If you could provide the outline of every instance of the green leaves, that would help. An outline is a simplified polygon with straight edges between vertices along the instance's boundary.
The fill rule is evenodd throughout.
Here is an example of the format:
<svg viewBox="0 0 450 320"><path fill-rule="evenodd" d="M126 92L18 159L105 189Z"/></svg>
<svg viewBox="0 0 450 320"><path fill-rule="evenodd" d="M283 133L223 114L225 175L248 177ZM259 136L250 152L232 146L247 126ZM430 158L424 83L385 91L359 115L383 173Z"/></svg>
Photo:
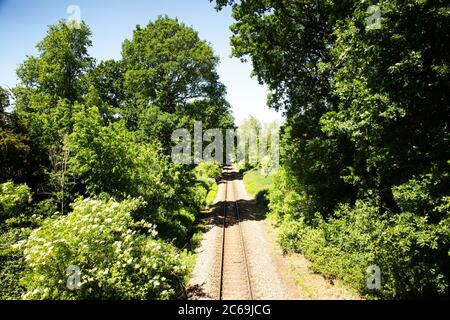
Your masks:
<svg viewBox="0 0 450 320"><path fill-rule="evenodd" d="M0 184L0 223L5 219L13 217L20 214L24 212L27 206L31 201L31 193L30 189L26 184L16 185L11 181L5 182L7 183Z"/></svg>
<svg viewBox="0 0 450 320"><path fill-rule="evenodd" d="M45 38L36 46L39 53L38 57L28 57L24 64L19 67L17 73L21 81L21 86L28 88L37 88L41 94L49 94L54 97L66 98L73 102L79 99L84 91L83 85L81 78L85 72L93 67L94 60L88 54L88 48L91 44L90 35L92 34L86 24L81 23L80 28L68 28L63 20L56 25L51 25Z"/></svg>
<svg viewBox="0 0 450 320"><path fill-rule="evenodd" d="M89 199L78 199L73 206L73 211L65 217L47 220L41 228L35 230L26 241L21 243L24 251L27 270L23 282L28 292L22 298L29 299L169 299L180 289L178 279L184 278L186 271L176 250L171 246L155 239L157 234L153 226L143 221L135 222L131 213L146 204L140 199L128 199L121 202ZM71 265L79 267L81 278L80 289L71 291L66 285L68 278L65 271Z"/></svg>
<svg viewBox="0 0 450 320"><path fill-rule="evenodd" d="M214 54L210 45L198 38L197 32L176 20L165 17L159 17L155 22L151 22L144 28L138 28L134 31L132 41L124 41L122 54L126 68L125 77L125 86L128 91L137 97L150 99L150 103L158 105L164 111L174 111L176 107L186 105L190 99L207 99L214 100L221 99L224 93L224 86L218 82L218 76L215 70L219 60Z"/></svg>
<svg viewBox="0 0 450 320"><path fill-rule="evenodd" d="M271 212L282 223L281 240L285 248L299 250L312 259L317 270L329 275L339 275L365 292L365 274L369 262L379 261L386 284L380 296L395 297L424 296L428 294L448 296L449 266L447 232L441 227L447 224L449 186L447 161L450 157L448 111L450 86L448 69L450 65L449 1L409 1L385 0L375 3L380 7L381 20L375 26L367 27L369 1L319 1L299 0L287 1L253 0L231 1L217 0L217 9L231 5L236 22L231 26L233 54L238 57L252 60L255 75L270 88L269 102L271 107L284 111L287 119L283 129L282 160L284 167L275 178L275 186L269 195Z"/></svg>

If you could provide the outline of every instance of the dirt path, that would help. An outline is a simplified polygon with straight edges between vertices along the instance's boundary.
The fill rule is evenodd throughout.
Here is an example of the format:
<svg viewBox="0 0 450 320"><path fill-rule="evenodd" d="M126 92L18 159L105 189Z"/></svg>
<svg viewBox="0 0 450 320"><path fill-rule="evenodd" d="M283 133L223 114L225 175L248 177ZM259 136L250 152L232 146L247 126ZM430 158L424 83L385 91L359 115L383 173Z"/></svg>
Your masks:
<svg viewBox="0 0 450 320"><path fill-rule="evenodd" d="M221 249L222 229L221 225L226 189L228 193L227 200L231 201L238 200L241 218L241 226L248 263L253 299L260 300L272 299L276 300L309 299L358 299L357 295L351 293L337 283L331 283L310 270L308 261L300 255L294 255L284 256L276 241L276 232L258 212L258 207L255 201L248 196L242 181L235 172L232 179L228 179L228 187L225 186L226 181L220 181L216 198L212 206L203 240L198 250L198 255L195 267L188 287L189 299L219 299L219 291L221 263ZM227 292L227 296L236 299L246 299L241 288L245 287L243 283L237 283L233 287L236 292ZM238 254L234 256L228 252L226 256L227 261L232 262L232 266L241 270L244 266ZM237 226L231 225L226 230L230 236L237 237L236 233L231 230ZM240 282L237 277L234 282ZM232 171L236 171L233 167Z"/></svg>

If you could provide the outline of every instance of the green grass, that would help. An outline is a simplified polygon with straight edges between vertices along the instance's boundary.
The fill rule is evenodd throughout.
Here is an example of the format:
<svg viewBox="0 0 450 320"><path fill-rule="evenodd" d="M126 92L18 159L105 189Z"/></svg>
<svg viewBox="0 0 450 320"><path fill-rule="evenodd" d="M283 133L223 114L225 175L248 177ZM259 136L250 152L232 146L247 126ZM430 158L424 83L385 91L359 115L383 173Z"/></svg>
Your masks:
<svg viewBox="0 0 450 320"><path fill-rule="evenodd" d="M212 204L216 196L218 190L218 186L215 182L211 187L211 188L208 193L206 200L206 205L209 206Z"/></svg>
<svg viewBox="0 0 450 320"><path fill-rule="evenodd" d="M260 191L267 190L269 189L273 182L272 175L269 175L266 177L261 174L259 169L252 169L252 170L245 172L243 179L247 192L251 197L255 197Z"/></svg>

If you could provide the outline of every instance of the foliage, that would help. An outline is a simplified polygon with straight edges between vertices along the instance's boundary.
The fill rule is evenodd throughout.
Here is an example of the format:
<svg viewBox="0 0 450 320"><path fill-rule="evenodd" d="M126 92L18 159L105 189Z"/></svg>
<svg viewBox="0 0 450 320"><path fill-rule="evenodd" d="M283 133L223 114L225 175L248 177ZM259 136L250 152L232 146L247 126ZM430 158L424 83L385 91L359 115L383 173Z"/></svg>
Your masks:
<svg viewBox="0 0 450 320"><path fill-rule="evenodd" d="M184 244L195 219L196 212L200 207L207 195L198 200L198 195L192 193L195 183L193 175L188 172L183 173L182 169L170 163L167 157L159 155L158 150L148 144L139 142L136 134L127 129L124 122L120 121L104 126L99 111L96 107L86 108L80 106L80 110L75 115L75 123L74 132L70 135L68 148L73 155L69 160L69 174L81 180L86 189L88 195L106 194L119 199L124 199L128 196L137 197L143 197L147 203L146 210L142 214L142 218L158 226L162 235L171 239L175 238L178 244Z"/></svg>
<svg viewBox="0 0 450 320"><path fill-rule="evenodd" d="M256 169L252 169L252 170L245 172L243 176L243 180L247 191L250 196L254 197L258 194L264 190L269 190L272 185L272 175L263 175L260 171Z"/></svg>
<svg viewBox="0 0 450 320"><path fill-rule="evenodd" d="M444 296L448 294L449 264L448 254L450 250L448 222L450 213L448 197L434 198L429 188L437 190L448 177L446 174L438 179L429 174L393 188L396 200L402 212L397 214L385 212L380 208L379 199L358 200L354 206L342 203L333 213L333 217L326 221L319 215L308 214L305 198L295 192L285 169L280 169L274 180L274 186L269 194L271 215L280 225L280 243L284 249L303 253L308 258L312 260L314 269L330 277L338 277L368 296L390 298L409 298L417 296ZM367 276L366 270L369 265L378 265L382 272L382 290L378 292L366 289Z"/></svg>
<svg viewBox="0 0 450 320"><path fill-rule="evenodd" d="M5 112L5 109L9 106L10 102L10 97L8 91L2 87L0 87L0 115L3 116Z"/></svg>
<svg viewBox="0 0 450 320"><path fill-rule="evenodd" d="M20 283L25 266L23 255L19 249L14 247L17 242L26 239L30 232L30 229L21 229L16 228L0 233L0 300L18 300L25 291L25 288Z"/></svg>
<svg viewBox="0 0 450 320"><path fill-rule="evenodd" d="M30 188L26 184L16 185L11 181L5 182L7 183L0 184L0 221L17 215L24 212L31 201L31 195Z"/></svg>
<svg viewBox="0 0 450 320"><path fill-rule="evenodd" d="M240 159L243 159L237 163L238 168L241 172L250 170L254 168L259 168L262 174L266 176L274 170L278 165L278 157L274 157L278 150L279 138L278 139L280 124L278 121L262 124L258 119L253 116L248 116L239 126L237 130L239 141L239 147Z"/></svg>
<svg viewBox="0 0 450 320"><path fill-rule="evenodd" d="M219 179L220 176L222 171L220 165L214 162L210 161L204 161L195 167L194 172L195 172L197 177L200 178L204 178L211 179L215 181Z"/></svg>
<svg viewBox="0 0 450 320"><path fill-rule="evenodd" d="M218 188L216 182L218 181L221 174L222 170L220 165L212 161L203 161L195 167L194 171L197 181L196 187L194 192L199 195L199 200L202 206L208 206L213 203L217 193Z"/></svg>
<svg viewBox="0 0 450 320"><path fill-rule="evenodd" d="M24 262L22 253L18 249L13 247L18 241L26 239L30 232L29 226L35 226L36 218L30 217L29 206L32 198L30 188L25 184L14 184L11 180L0 185L0 300L11 299L19 299L24 289L19 283L24 267Z"/></svg>
<svg viewBox="0 0 450 320"><path fill-rule="evenodd" d="M30 90L35 89L41 94L53 97L65 98L72 102L78 99L84 91L82 78L87 70L92 68L94 60L88 54L88 47L92 44L90 38L91 32L84 22L80 24L79 28L69 28L64 21L60 21L58 24L50 26L46 36L36 47L39 53L39 57L28 56L26 60L19 68L17 73L21 81L21 86Z"/></svg>
<svg viewBox="0 0 450 320"><path fill-rule="evenodd" d="M26 163L28 159L29 147L28 142L28 138L23 127L16 117L15 117L6 109L10 108L10 92L0 86L0 181L4 181L13 178L19 178L24 175Z"/></svg>
<svg viewBox="0 0 450 320"><path fill-rule="evenodd" d="M91 45L91 31L84 22L77 28L69 28L63 20L49 27L47 34L37 45L37 55L27 57L17 71L20 82L12 91L15 105L10 107L8 90L0 89L0 181L26 182L29 187L7 183L2 186L0 206L0 236L6 241L0 252L0 262L2 267L0 293L4 298L17 298L26 287L26 298L68 299L85 298L162 299L178 297L186 278L185 259L180 259L174 246L183 247L191 243L198 230L199 211L214 198L217 188L215 181L221 168L214 164L203 165L197 170L190 166L179 166L170 162L171 132L178 128L193 128L194 121L202 121L205 127L228 128L233 122L229 105L225 99L225 88L217 76L218 59L209 44L199 38L197 32L174 19L160 17L145 28L137 27L131 40L124 41L122 59L103 61L97 64L87 51ZM89 280L81 291L68 291L64 284L66 263L80 263ZM18 284L24 265L23 255L13 245L15 241L26 239L33 228L32 234L24 244L27 251L27 270L23 285ZM127 267L112 265L129 254L139 261ZM94 231L87 221L96 214L106 221ZM123 253L112 250L116 239L126 242L129 251ZM152 224L160 238L145 232L141 220ZM95 263L110 270L111 278L95 269ZM40 255L50 248L56 250L49 255ZM120 232L128 229L137 232L128 235ZM25 195L32 192L33 198L25 202ZM45 246L40 237L49 241ZM80 196L88 199L75 201ZM78 227L81 233L72 233ZM105 217L116 212L117 216Z"/></svg>
<svg viewBox="0 0 450 320"><path fill-rule="evenodd" d="M178 105L185 105L189 99L207 98L212 99L221 99L224 91L224 86L218 82L218 76L215 69L219 59L214 55L211 47L206 42L199 40L197 32L173 19L165 17L160 17L154 22L150 22L145 28L137 27L134 31L132 41L125 40L123 47L123 56L126 67L125 80L125 86L127 90L139 97L151 99L151 103L159 106L166 112L172 110Z"/></svg>
<svg viewBox="0 0 450 320"><path fill-rule="evenodd" d="M121 202L87 199L78 199L73 206L73 211L64 217L47 220L41 228L34 230L28 239L23 243L26 265L26 274L22 282L27 290L24 299L167 299L173 297L179 290L180 280L184 277L186 270L183 266L179 253L171 246L158 240L154 226L143 221L136 222L133 218L133 212L145 204L142 200L130 198ZM79 290L70 290L66 285L68 277L66 269L71 265L80 267L81 275L81 282Z"/></svg>
<svg viewBox="0 0 450 320"><path fill-rule="evenodd" d="M202 121L205 128L226 128L233 123L229 106L225 99L225 86L220 82L216 69L219 61L210 45L205 41L199 39L197 32L177 20L166 17L160 17L155 21L150 23L145 27L137 26L133 33L133 39L124 41L122 53L124 70L123 75L123 85L127 98L123 106L123 113L129 128L141 129L144 137L149 141L162 144L164 153L170 154L170 140L171 134L175 129L184 128L192 131L194 121Z"/></svg>
<svg viewBox="0 0 450 320"><path fill-rule="evenodd" d="M312 260L314 270L330 277L338 277L368 296L388 298L409 298L417 296L444 296L448 291L449 264L446 260L450 246L448 239L448 213L446 220L436 225L430 225L426 218L416 216L409 212L387 217L380 217L380 212L377 206L369 202L358 201L354 207L343 205L335 211L336 218L330 219L326 224L320 217L316 222L318 227L314 228L305 223L303 219L284 221L280 230L280 243L285 249L303 253L308 258ZM368 276L366 269L373 264L381 268L382 289L378 291L369 290L366 285Z"/></svg>
<svg viewBox="0 0 450 320"><path fill-rule="evenodd" d="M217 8L232 4L235 22L231 27L233 54L242 59L251 58L255 75L270 88L269 106L285 112L286 122L282 129L282 169L276 179L270 195L270 208L282 227L282 243L287 247L297 248L315 261L315 266L328 275L337 275L353 283L364 293L365 270L370 262L379 264L384 278L383 290L375 295L398 298L432 295L448 296L450 291L448 243L445 239L449 196L448 165L450 153L448 120L449 116L450 64L448 26L450 22L448 1L410 1L384 0L377 3L381 11L379 28L368 28L368 6L374 2L353 0L336 2L321 0L274 1L270 0L217 0Z"/></svg>

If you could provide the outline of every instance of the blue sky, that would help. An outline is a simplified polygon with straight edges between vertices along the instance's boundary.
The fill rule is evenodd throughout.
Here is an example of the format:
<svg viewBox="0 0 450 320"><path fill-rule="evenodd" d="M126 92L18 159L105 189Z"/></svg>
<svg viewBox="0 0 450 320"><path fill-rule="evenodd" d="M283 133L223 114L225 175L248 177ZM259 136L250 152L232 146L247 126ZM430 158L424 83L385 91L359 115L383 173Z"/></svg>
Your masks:
<svg viewBox="0 0 450 320"><path fill-rule="evenodd" d="M281 115L266 107L266 99L267 91L265 87L259 85L256 79L250 77L251 69L251 63L242 63L238 59L229 57L231 50L229 43L230 31L229 26L233 21L230 8L219 12L214 11L214 5L207 0L69 0L42 0L38 1L26 0L0 0L0 85L11 87L17 83L15 70L24 60L27 55L36 54L35 45L45 36L48 25L69 17L66 9L71 5L77 5L81 11L81 18L91 27L93 46L90 50L90 54L98 60L113 59L119 59L123 40L131 37L133 30L137 24L144 25L161 15L176 17L181 21L197 30L201 38L210 42L221 61L218 71L222 82L227 86L228 94L227 98L232 106L234 115L238 123L250 114L256 116L263 122L268 122L281 119Z"/></svg>

